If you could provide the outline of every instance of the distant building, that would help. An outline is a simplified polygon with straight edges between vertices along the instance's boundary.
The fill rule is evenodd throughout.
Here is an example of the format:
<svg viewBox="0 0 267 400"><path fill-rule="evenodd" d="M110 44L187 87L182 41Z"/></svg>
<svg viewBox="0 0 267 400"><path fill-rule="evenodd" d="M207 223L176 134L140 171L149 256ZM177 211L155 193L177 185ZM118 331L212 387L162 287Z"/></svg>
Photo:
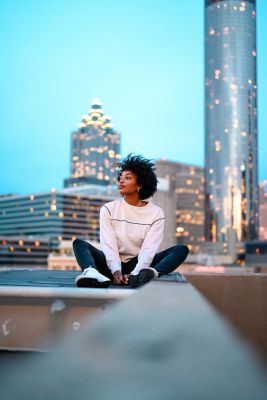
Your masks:
<svg viewBox="0 0 267 400"><path fill-rule="evenodd" d="M81 270L77 262L72 249L72 244L70 241L66 241L62 240L56 249L53 249L49 254L47 260L47 268L50 270L75 270L79 271ZM90 240L90 244L99 249L101 248L99 240L98 242Z"/></svg>
<svg viewBox="0 0 267 400"><path fill-rule="evenodd" d="M78 126L78 130L72 133L71 144L71 177L64 180L64 187L70 187L91 184L109 185L114 183L115 174L111 166L120 159L120 135L113 127L110 116L106 115L102 109L102 104L99 98L94 98L90 109L88 115L82 116L82 121Z"/></svg>
<svg viewBox="0 0 267 400"><path fill-rule="evenodd" d="M110 196L102 194L97 194L86 196L78 194L72 194L63 190L58 192L54 191L47 193L42 193L26 196L13 196L0 198L0 255L5 257L0 257L0 265L31 265L33 253L41 257L40 252L46 253L46 260L49 252L59 248L62 241L69 241L69 248L71 248L71 241L78 237L93 242L99 242L99 213L101 206L105 203L114 199L114 196Z"/></svg>
<svg viewBox="0 0 267 400"><path fill-rule="evenodd" d="M267 240L267 180L265 181L263 181L260 185L260 240Z"/></svg>
<svg viewBox="0 0 267 400"><path fill-rule="evenodd" d="M247 242L245 245L245 256L246 266L250 267L251 266L255 267L255 272L262 272L266 273L267 271L267 240L263 241L258 240L254 240L254 241Z"/></svg>
<svg viewBox="0 0 267 400"><path fill-rule="evenodd" d="M0 268L7 267L15 267L40 268L47 268L47 259L52 247L50 240L50 238L41 236L30 237L26 236L2 236L0 233Z"/></svg>
<svg viewBox="0 0 267 400"><path fill-rule="evenodd" d="M206 138L205 155L205 206L206 224L205 235L207 241L224 243L228 241L227 235L234 232L238 243L258 238L259 224L258 163L257 136L257 87L256 64L256 0L237 1L231 0L205 0L205 134Z"/></svg>
<svg viewBox="0 0 267 400"><path fill-rule="evenodd" d="M166 248L176 244L185 244L189 246L191 254L198 253L204 240L204 177L203 168L187 164L164 160L160 160L156 162L156 169L159 180L158 192L153 197L153 202L163 208L165 215L165 229L163 242L161 248Z"/></svg>

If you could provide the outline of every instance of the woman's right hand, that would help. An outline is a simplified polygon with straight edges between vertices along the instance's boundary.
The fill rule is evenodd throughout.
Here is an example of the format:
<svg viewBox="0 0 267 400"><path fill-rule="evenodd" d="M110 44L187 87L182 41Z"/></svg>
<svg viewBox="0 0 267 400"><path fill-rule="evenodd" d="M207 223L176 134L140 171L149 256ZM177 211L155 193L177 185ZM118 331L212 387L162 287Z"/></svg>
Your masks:
<svg viewBox="0 0 267 400"><path fill-rule="evenodd" d="M118 270L113 273L113 284L116 285L123 285L124 283L124 278L120 270Z"/></svg>

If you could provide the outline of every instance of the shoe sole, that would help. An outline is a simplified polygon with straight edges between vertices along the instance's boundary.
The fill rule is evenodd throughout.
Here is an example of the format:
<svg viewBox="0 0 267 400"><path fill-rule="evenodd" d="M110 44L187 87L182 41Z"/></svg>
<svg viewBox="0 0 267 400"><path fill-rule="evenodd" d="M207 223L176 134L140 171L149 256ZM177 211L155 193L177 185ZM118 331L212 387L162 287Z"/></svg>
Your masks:
<svg viewBox="0 0 267 400"><path fill-rule="evenodd" d="M83 287L100 288L108 288L111 282L109 281L100 282L96 279L87 277L83 277L77 281L76 282L77 287Z"/></svg>
<svg viewBox="0 0 267 400"><path fill-rule="evenodd" d="M138 275L129 275L128 282L131 287L132 288L136 288L141 286L147 283L155 277L154 272L151 270L145 269L147 270L141 270Z"/></svg>

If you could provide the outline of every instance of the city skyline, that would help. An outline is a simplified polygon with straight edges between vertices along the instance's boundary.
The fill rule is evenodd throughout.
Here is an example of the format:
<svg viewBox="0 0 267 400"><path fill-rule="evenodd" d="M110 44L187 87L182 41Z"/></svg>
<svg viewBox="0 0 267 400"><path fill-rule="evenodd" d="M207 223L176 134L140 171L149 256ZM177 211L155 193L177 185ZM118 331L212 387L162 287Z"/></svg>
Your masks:
<svg viewBox="0 0 267 400"><path fill-rule="evenodd" d="M177 5L173 0L168 3L161 1L143 3L139 1L133 6L116 1L111 5L106 2L98 4L83 1L75 2L70 1L54 4L50 1L43 5L30 1L23 4L15 1L9 4L1 4L1 45L3 49L3 62L1 66L1 167L2 171L0 193L25 193L45 191L52 187L61 188L63 179L69 175L70 135L81 115L86 113L94 96L100 97L114 121L115 129L122 134L122 155L132 152L140 153L150 158L158 159L165 157L170 160L204 166L204 62L203 52L204 40L204 1ZM267 82L266 78L267 56L264 50L264 26L267 16L267 2L257 0L257 35L259 112L259 181L267 178L267 162L265 158L267 121L264 115L264 105L267 100ZM88 24L87 17L93 14L100 18L95 20L91 17Z"/></svg>

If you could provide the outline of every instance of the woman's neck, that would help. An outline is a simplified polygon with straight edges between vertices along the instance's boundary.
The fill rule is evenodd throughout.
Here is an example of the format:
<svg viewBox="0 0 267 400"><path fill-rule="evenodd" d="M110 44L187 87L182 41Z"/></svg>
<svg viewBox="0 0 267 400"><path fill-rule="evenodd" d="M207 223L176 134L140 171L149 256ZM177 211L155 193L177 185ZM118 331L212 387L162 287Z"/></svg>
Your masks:
<svg viewBox="0 0 267 400"><path fill-rule="evenodd" d="M133 206L140 206L138 207L142 206L142 201L137 194L132 194L134 195L124 195L124 200L129 204Z"/></svg>

